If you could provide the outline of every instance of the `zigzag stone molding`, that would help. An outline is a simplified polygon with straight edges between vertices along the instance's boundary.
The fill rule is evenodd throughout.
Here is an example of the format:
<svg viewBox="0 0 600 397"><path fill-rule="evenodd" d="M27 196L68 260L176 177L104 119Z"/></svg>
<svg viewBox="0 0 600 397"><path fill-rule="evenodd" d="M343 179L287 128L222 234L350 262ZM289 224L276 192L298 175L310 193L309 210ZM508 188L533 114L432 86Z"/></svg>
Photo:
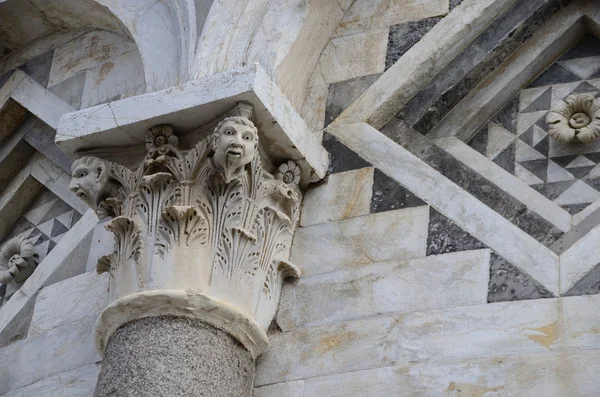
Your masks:
<svg viewBox="0 0 600 397"><path fill-rule="evenodd" d="M300 168L290 160L281 165L277 174L273 175L266 171L258 154L258 131L247 114L224 118L208 138L203 139L187 152L178 149L178 139L169 125L153 126L146 135L147 155L135 170L94 157L82 157L74 162L70 189L100 216L112 217L106 228L115 234L116 251L98 260L97 272L109 272L109 305L98 320L96 332L97 348L103 352L112 333L126 322L149 316L174 315L199 319L228 332L237 339L256 357L267 347L266 332L276 312L284 278L289 276L300 277L300 270L288 261L292 235L297 222L301 193L298 187Z"/></svg>

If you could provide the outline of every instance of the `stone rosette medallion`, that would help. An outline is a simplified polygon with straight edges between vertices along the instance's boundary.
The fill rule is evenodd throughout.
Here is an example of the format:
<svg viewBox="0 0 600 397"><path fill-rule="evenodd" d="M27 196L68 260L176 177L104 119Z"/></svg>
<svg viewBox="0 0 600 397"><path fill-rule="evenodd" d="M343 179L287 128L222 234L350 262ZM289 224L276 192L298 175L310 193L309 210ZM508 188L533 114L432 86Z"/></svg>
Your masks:
<svg viewBox="0 0 600 397"><path fill-rule="evenodd" d="M170 315L199 319L226 331L237 339L256 357L265 349L268 343L266 332L276 312L284 278L291 276L300 277L300 270L288 261L292 236L297 221L301 194L298 186L300 175L298 166L292 161L283 162L274 176L265 169L258 154L258 131L249 117L233 116L222 120L210 136L200 141L189 152L178 149L178 139L169 125L159 125L151 128L146 135L146 157L135 170L94 157L82 157L73 163L71 189L102 217L112 218L105 227L115 234L116 252L98 259L97 272L109 272L109 305L100 316L96 329L96 344L102 354L109 338L116 329L127 322L144 317Z"/></svg>
<svg viewBox="0 0 600 397"><path fill-rule="evenodd" d="M0 300L0 304L4 297L9 297L20 288L36 269L38 262L38 258L34 250L34 245L30 240L23 236L17 236L5 242L0 250L0 284L6 285L6 291L4 296Z"/></svg>
<svg viewBox="0 0 600 397"><path fill-rule="evenodd" d="M586 93L572 94L555 104L550 111L546 120L549 126L549 135L557 141L564 144L571 143L592 143L600 137L600 103L595 99L593 95Z"/></svg>

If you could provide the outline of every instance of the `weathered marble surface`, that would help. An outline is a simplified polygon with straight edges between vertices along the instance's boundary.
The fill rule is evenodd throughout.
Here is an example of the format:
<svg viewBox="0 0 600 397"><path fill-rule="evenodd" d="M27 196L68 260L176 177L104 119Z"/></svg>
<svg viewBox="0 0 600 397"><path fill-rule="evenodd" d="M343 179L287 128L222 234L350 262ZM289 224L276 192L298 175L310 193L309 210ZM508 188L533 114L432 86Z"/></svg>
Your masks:
<svg viewBox="0 0 600 397"><path fill-rule="evenodd" d="M330 84L363 76L380 73L384 71L385 63L385 55L387 46L388 28L376 29L345 36L333 37L325 48L321 56L315 72L321 75L326 83Z"/></svg>
<svg viewBox="0 0 600 397"><path fill-rule="evenodd" d="M305 276L323 273L346 268L353 268L360 265L390 260L410 258L425 256L425 250L429 212L427 206L423 206L374 214L301 228L297 229L294 238L290 260L301 268Z"/></svg>
<svg viewBox="0 0 600 397"><path fill-rule="evenodd" d="M308 226L320 223L356 217L369 214L372 194L374 169L371 167L350 171L330 175L326 182L311 189L305 194L301 211L300 226Z"/></svg>
<svg viewBox="0 0 600 397"><path fill-rule="evenodd" d="M488 302L498 302L531 299L549 298L555 296L548 291L538 282L530 276L511 264L495 253L492 253L490 259L490 274L488 296Z"/></svg>
<svg viewBox="0 0 600 397"><path fill-rule="evenodd" d="M332 135L325 132L323 135L323 146L328 152L330 157L328 173L332 174L347 171L358 169L371 166L372 165L353 151L343 144L336 138Z"/></svg>
<svg viewBox="0 0 600 397"><path fill-rule="evenodd" d="M526 395L537 396L562 397L566 395L580 397L594 396L597 391L595 376L600 369L598 363L600 356L596 350L586 350L577 352L570 352L503 355L487 358L477 358L461 360L440 360L418 364L378 368L335 375L311 378L301 381L294 381L294 386L289 386L290 382L260 387L255 391L257 397L319 397L323 396L348 397L362 397L366 395L374 397L386 397L392 395L414 395L432 397L447 395L497 396L501 395L514 396ZM278 394L282 390L289 390L289 394Z"/></svg>
<svg viewBox="0 0 600 397"><path fill-rule="evenodd" d="M97 318L95 314L80 319L79 321L54 328L38 336L21 340L0 349L0 393L3 394L32 383L70 370L98 362L100 358L93 343L94 327Z"/></svg>
<svg viewBox="0 0 600 397"><path fill-rule="evenodd" d="M436 76L409 102L396 115L402 118L421 133L426 134L459 102L472 90L493 70L521 45L564 4L565 0L553 0L545 2L516 1L502 16L497 19L459 55L451 62Z"/></svg>
<svg viewBox="0 0 600 397"><path fill-rule="evenodd" d="M483 243L468 233L454 222L447 218L432 207L430 207L429 223L427 241L427 255L437 255L449 253L481 249L487 247Z"/></svg>
<svg viewBox="0 0 600 397"><path fill-rule="evenodd" d="M344 81L336 82L338 83L329 84L326 94L326 105L324 119L324 125L327 126L345 109L372 84L380 77L380 73L368 75L358 77Z"/></svg>
<svg viewBox="0 0 600 397"><path fill-rule="evenodd" d="M591 296L489 304L371 317L360 320L271 335L274 342L272 348L257 366L256 396L314 397L323 395L352 396L381 396L396 395L400 389L406 393L426 396L459 395L458 391L481 394L496 392L509 395L522 395L565 396L565 386L571 396L590 396L595 394L595 374L598 370L598 348L600 340L596 331L598 324L597 316L590 316L600 300L600 296ZM390 365L373 358L383 340L389 350L397 354ZM366 362L356 358L356 339L362 339L364 347L371 349ZM376 343L363 335L374 330L385 333L382 341ZM312 371L311 364L320 367L321 371Z"/></svg>
<svg viewBox="0 0 600 397"><path fill-rule="evenodd" d="M48 286L40 290L36 299L33 316L30 326L28 337L34 337L59 326L75 322L88 315L98 315L107 304L108 286L108 278L106 274L99 275L94 272L88 272Z"/></svg>
<svg viewBox="0 0 600 397"><path fill-rule="evenodd" d="M527 184L490 162L474 150L470 148L459 140L455 138L448 138L436 141L436 144L441 147L460 161L492 182L518 200L529 208L535 211L558 228L564 232L568 232L571 228L571 215L547 198L536 191L532 191Z"/></svg>
<svg viewBox="0 0 600 397"><path fill-rule="evenodd" d="M7 393L2 396L7 397L30 397L51 396L56 395L62 397L89 397L93 395L96 386L98 374L100 370L100 364L92 364L87 366L81 367L40 380L32 384Z"/></svg>
<svg viewBox="0 0 600 397"><path fill-rule="evenodd" d="M379 170L375 169L373 184L373 193L371 203L371 213L383 212L398 209L416 207L426 205L426 203L403 186Z"/></svg>
<svg viewBox="0 0 600 397"><path fill-rule="evenodd" d="M256 377L254 382L255 386L335 373L346 372L392 364L396 362L399 353L396 341L400 331L397 320L393 317L380 316L376 318L371 318L282 333L270 334L270 347L257 361L257 370Z"/></svg>
<svg viewBox="0 0 600 397"><path fill-rule="evenodd" d="M398 261L380 263L303 278L297 282L286 286L283 291L277 321L278 325L285 331L292 329L342 321L391 312L415 311L456 306L465 306L487 302L490 254L488 249L479 250Z"/></svg>
<svg viewBox="0 0 600 397"><path fill-rule="evenodd" d="M552 293L558 293L558 257L541 244L480 201L476 199L414 155L367 124L362 123L341 128L332 128L328 130L350 148L371 162L375 166L401 183L458 225L467 232L485 244L511 263L529 274ZM451 201L446 199L452 197Z"/></svg>

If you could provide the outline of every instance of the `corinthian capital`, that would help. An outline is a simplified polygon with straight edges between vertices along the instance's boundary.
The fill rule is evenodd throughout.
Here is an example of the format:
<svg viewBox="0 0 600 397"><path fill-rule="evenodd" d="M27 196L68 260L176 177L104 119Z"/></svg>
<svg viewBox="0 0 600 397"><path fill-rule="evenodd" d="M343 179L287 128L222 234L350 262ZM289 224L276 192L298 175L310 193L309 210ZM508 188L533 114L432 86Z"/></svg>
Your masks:
<svg viewBox="0 0 600 397"><path fill-rule="evenodd" d="M92 157L86 157L74 162L71 189L92 208L102 210L113 217L106 227L115 234L116 251L99 259L98 272L110 272L110 305L102 315L98 330L97 343L102 352L111 333L124 322L149 315L169 314L199 318L229 332L236 337L256 356L267 346L266 331L276 311L284 278L290 276L300 277L300 271L288 261L292 236L298 216L300 170L293 161L285 161L275 177L265 168L259 155L259 131L248 117L234 116L220 120L212 134L199 141L188 150L178 149L179 141L170 126L153 126L146 135L147 156L133 169Z"/></svg>

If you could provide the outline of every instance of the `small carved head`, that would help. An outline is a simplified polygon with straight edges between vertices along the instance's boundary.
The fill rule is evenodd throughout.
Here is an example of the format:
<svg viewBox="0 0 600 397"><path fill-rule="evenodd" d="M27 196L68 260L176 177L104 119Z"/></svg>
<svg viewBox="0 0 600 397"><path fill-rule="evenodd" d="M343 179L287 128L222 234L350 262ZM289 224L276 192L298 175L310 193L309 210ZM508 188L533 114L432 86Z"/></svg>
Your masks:
<svg viewBox="0 0 600 397"><path fill-rule="evenodd" d="M69 189L73 192L92 209L96 210L99 203L107 197L103 197L109 181L109 173L105 162L99 158L86 156L76 160L72 165L71 170L72 179L69 185Z"/></svg>
<svg viewBox="0 0 600 397"><path fill-rule="evenodd" d="M214 163L224 174L225 179L228 183L233 175L237 174L248 164L254 159L258 145L258 135L257 130L253 123L246 118L240 117L228 117L218 124L212 136L211 140L212 148L214 152Z"/></svg>

